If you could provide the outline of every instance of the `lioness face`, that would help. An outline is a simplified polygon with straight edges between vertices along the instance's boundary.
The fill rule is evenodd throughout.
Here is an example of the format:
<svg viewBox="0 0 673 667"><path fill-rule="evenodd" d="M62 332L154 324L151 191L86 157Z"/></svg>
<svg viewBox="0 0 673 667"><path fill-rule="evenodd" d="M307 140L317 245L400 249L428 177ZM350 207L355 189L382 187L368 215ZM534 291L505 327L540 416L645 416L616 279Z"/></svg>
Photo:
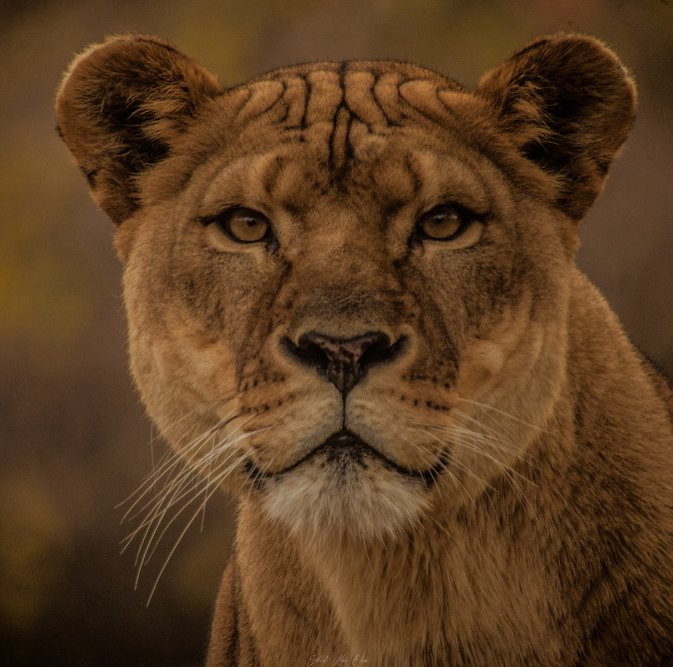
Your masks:
<svg viewBox="0 0 673 667"><path fill-rule="evenodd" d="M258 496L269 514L299 530L355 531L367 535L398 529L412 521L439 496L458 507L484 488L491 476L513 467L530 440L522 421L536 426L544 416L525 407L552 399L564 343L557 333L565 302L562 266L570 255L563 244L564 221L553 218L539 192L518 189L497 163L508 158L469 145L469 115L485 113L465 94L424 79L400 86L393 68L378 93L398 100L400 118L393 125L371 91L376 78L356 69L341 79L336 71L310 72L304 125L282 111L306 74L293 70L245 89L244 107L234 115L225 103L206 143L213 148L193 172L183 174L187 185L176 195L140 212L128 254L125 288L129 316L133 370L150 411L172 443L199 467L205 459L226 486ZM165 181L169 160L144 185L150 191ZM382 117L365 124L356 111L370 104ZM437 107L438 119L424 117L421 104L430 98ZM513 415L508 422L497 410Z"/></svg>
<svg viewBox="0 0 673 667"><path fill-rule="evenodd" d="M454 82L429 71L396 63L323 64L280 70L243 87L223 91L157 41L124 44L125 74L131 48L157 50L183 78L169 102L149 96L136 127L107 125L121 147L144 136L141 157L153 166L139 170L126 152L117 162L131 172L125 192L114 194L121 177L117 163L106 170L102 158L80 158L102 206L121 221L117 245L125 261L124 291L129 323L132 370L148 410L174 448L211 483L244 495L298 533L352 535L369 539L408 528L438 503L458 511L505 471L516 484L519 467L549 412L563 378L568 271L575 245L575 222L598 190L607 166L598 164L595 177L575 178L573 197L559 175L533 155L550 128L504 115L533 113L534 107L511 103L500 88L510 62L484 79L481 94L468 93ZM65 108L92 58L99 72L109 65L111 42L84 58L61 93ZM65 141L76 133L65 124ZM581 48L600 48L587 39Z"/></svg>

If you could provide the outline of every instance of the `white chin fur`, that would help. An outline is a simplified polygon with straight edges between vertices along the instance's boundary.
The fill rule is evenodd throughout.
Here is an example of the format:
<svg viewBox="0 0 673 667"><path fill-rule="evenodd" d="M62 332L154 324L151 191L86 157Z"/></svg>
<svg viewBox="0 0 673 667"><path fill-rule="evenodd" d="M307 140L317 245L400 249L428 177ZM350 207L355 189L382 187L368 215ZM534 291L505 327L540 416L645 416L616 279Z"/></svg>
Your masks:
<svg viewBox="0 0 673 667"><path fill-rule="evenodd" d="M336 470L329 466L308 465L269 482L263 492L263 505L268 516L288 527L295 535L313 539L347 537L371 541L393 536L413 526L430 506L430 492L422 482L405 479L395 472L385 469L373 471L354 466L346 470Z"/></svg>

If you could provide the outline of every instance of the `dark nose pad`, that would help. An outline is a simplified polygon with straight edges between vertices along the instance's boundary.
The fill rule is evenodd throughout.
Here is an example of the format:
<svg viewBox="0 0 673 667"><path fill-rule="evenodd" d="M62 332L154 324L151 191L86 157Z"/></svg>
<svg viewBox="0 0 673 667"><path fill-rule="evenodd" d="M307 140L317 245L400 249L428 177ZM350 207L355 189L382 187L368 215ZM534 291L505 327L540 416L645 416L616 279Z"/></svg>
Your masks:
<svg viewBox="0 0 673 667"><path fill-rule="evenodd" d="M301 335L296 345L286 336L282 341L284 348L289 355L303 364L314 368L328 379L345 396L365 375L372 365L390 362L400 354L405 346L407 338L403 336L393 343L387 335L381 332L370 332L350 338L338 338L312 331Z"/></svg>

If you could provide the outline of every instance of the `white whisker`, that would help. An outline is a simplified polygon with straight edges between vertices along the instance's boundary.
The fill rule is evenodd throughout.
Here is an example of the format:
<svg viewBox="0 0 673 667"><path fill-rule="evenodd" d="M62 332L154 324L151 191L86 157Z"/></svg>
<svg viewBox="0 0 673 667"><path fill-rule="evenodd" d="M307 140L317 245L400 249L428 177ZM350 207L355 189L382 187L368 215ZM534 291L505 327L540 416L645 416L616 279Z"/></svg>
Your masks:
<svg viewBox="0 0 673 667"><path fill-rule="evenodd" d="M185 508L189 506L200 492L194 493L205 481L201 475L204 459L207 463L212 460L211 455L219 456L225 450L239 440L232 438L233 433L212 449L215 450L201 459L186 466L182 472L164 488L160 495L156 497L154 505L148 516L133 532L127 539L127 546L136 534L145 528L145 531L139 546L136 561L140 558L139 569L148 561L166 529ZM166 514L185 497L192 497L166 526L157 540L155 540L157 532ZM224 464L232 456L232 452L227 452ZM154 541L155 547L149 552L150 546ZM187 485L186 491L182 489Z"/></svg>
<svg viewBox="0 0 673 667"><path fill-rule="evenodd" d="M232 412L216 424L209 428L186 445L180 447L181 454L179 455L170 450L163 456L158 468L153 468L152 472L130 496L115 507L122 507L133 500L120 521L123 522L134 515L130 514L137 505L152 489L161 478L169 475L174 468L182 463L183 459L197 449L214 433L228 424L231 420L236 418L241 415Z"/></svg>
<svg viewBox="0 0 673 667"><path fill-rule="evenodd" d="M456 466L475 479L489 488L493 489L493 487L487 482L481 478L454 457L451 462L452 464ZM423 433L435 439L444 445L448 445L447 441L443 440L433 433L429 431L422 429L418 429ZM463 444L458 440L453 440L452 442L454 445L459 444L457 445Z"/></svg>
<svg viewBox="0 0 673 667"><path fill-rule="evenodd" d="M151 590L146 605L150 604L159 582L167 566L175 551L190 527L201 511L200 505L193 514L175 541L158 573ZM241 463L247 457L247 453L243 453L226 471L216 478L212 486L211 490L206 493L203 503L206 503L215 492L219 489L219 485L230 472L233 469Z"/></svg>
<svg viewBox="0 0 673 667"><path fill-rule="evenodd" d="M167 511L177 504L185 497L191 497L183 507L183 509L193 502L200 492L193 494L193 491L203 484L206 489L210 484L207 479L202 476L200 466L198 467L190 467L185 472L184 482L180 483L180 489L192 476L195 481L189 489L172 498L161 511L161 516L157 519L157 524L160 524ZM240 441L249 437L260 431L254 431L248 434L244 434L234 439L230 437L213 446L214 456L221 456L224 452L224 459L217 464L214 471L216 475L229 461L236 453L235 451L224 451L231 448ZM159 541L168 527L177 518L177 514L166 526L159 536ZM145 520L144 524L148 524L155 521L155 517L151 517ZM211 460L211 453L207 458ZM181 509L178 514L183 510Z"/></svg>
<svg viewBox="0 0 673 667"><path fill-rule="evenodd" d="M145 513L144 518L122 542L124 551L140 536L134 563L137 568L135 583L137 588L142 570L150 561L172 525L197 502L197 507L172 547L155 580L148 600L148 604L171 557L183 537L199 515L203 524L207 502L231 473L246 459L250 453L237 447L239 443L262 431L270 430L265 428L243 433L242 429L251 417L236 424L224 438L218 439L217 432L240 417L240 413L230 413L179 450L179 454L169 452L142 483L140 488L120 505L131 502L122 520L128 520Z"/></svg>
<svg viewBox="0 0 673 667"><path fill-rule="evenodd" d="M460 397L456 397L456 400L473 405L477 407L492 411L515 422L517 422L541 432L549 434L549 431L540 426L524 420L498 408L489 404Z"/></svg>

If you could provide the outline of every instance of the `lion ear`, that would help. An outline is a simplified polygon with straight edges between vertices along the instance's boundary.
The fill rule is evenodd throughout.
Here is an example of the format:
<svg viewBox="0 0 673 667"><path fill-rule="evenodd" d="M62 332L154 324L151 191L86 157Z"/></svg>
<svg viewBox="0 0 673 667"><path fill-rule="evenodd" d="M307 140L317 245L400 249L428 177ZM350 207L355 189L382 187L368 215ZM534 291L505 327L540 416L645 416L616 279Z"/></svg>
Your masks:
<svg viewBox="0 0 673 667"><path fill-rule="evenodd" d="M523 154L547 172L556 176L559 182L557 206L575 220L581 219L601 190L610 164L629 132L635 117L636 94L634 84L615 54L596 39L578 35L562 35L538 40L516 53L507 61L482 77L475 93L487 99L494 108L504 128Z"/></svg>
<svg viewBox="0 0 673 667"><path fill-rule="evenodd" d="M222 92L216 78L166 42L157 38L138 35L125 35L111 38L101 44L93 45L75 59L65 76L56 100L58 130L88 180L95 200L114 222L120 224L139 206L135 177L170 153L172 143L188 126L202 105Z"/></svg>

